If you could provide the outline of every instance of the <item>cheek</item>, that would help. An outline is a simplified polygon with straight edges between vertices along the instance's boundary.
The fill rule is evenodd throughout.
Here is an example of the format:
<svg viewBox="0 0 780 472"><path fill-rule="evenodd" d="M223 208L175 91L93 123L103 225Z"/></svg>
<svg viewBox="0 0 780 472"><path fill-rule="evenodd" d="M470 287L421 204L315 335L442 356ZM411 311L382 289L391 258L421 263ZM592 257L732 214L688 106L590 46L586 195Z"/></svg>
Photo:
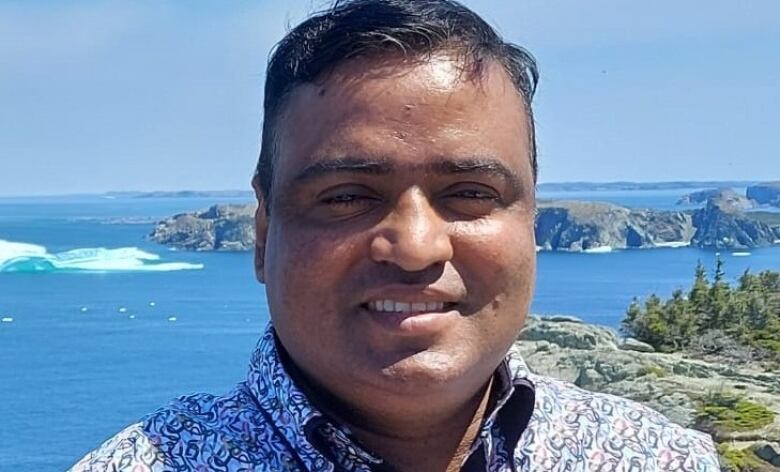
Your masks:
<svg viewBox="0 0 780 472"><path fill-rule="evenodd" d="M493 300L499 304L507 302L515 306L519 303L525 305L529 302L535 278L536 258L533 225L526 219L511 214L509 218L492 220L478 220L462 223L456 228L454 240L462 255L460 263L464 271L470 271L471 275L466 279L471 279L475 289L491 295Z"/></svg>
<svg viewBox="0 0 780 472"><path fill-rule="evenodd" d="M331 307L337 299L340 287L349 268L359 251L358 243L352 238L321 229L302 229L289 225L284 228L274 228L269 231L267 266L269 276L267 282L269 294L274 299L269 301L278 305L283 303L285 312L292 310L309 310L314 307L322 308Z"/></svg>

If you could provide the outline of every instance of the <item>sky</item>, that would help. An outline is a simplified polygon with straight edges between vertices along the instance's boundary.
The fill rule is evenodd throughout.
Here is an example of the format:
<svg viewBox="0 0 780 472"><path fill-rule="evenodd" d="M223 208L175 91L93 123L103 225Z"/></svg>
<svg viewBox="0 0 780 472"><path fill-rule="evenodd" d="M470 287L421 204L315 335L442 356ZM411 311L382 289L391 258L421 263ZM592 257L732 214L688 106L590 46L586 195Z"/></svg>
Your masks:
<svg viewBox="0 0 780 472"><path fill-rule="evenodd" d="M119 191L247 189L259 149L264 71L270 49L290 27L327 3L315 1L56 1L4 1L0 2L0 195L43 195ZM780 3L774 0L730 1L657 0L648 3L613 0L468 0L463 2L485 17L506 39L528 48L536 57L542 75L535 103L541 182L592 181L745 180L780 180L780 58Z"/></svg>

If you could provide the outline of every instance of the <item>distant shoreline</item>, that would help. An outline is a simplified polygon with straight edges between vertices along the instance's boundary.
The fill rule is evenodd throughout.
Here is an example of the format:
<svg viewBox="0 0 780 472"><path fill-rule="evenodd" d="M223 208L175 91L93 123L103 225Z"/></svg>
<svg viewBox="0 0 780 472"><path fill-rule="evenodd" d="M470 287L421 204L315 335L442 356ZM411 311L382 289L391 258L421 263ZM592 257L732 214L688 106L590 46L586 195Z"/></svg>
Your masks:
<svg viewBox="0 0 780 472"><path fill-rule="evenodd" d="M629 181L597 182L580 181L568 182L545 182L537 185L537 191L636 191L659 190L694 189L714 187L744 187L757 184L761 180L715 181L681 181L636 182ZM232 190L192 190L150 191L120 191L74 194L22 195L0 195L0 199L23 198L89 197L118 198L235 198L254 197L252 190Z"/></svg>

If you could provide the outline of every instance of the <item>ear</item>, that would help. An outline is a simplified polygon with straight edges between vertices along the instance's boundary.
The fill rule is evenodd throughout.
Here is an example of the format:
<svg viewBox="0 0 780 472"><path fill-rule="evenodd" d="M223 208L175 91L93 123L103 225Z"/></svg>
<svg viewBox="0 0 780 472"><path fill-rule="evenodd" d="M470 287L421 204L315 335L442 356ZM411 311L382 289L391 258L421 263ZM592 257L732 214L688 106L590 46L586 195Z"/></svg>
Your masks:
<svg viewBox="0 0 780 472"><path fill-rule="evenodd" d="M254 261L255 273L257 280L261 283L265 284L265 251L268 227L268 217L266 209L266 199L260 187L257 176L252 181L252 185L254 189L258 205L255 214L255 231L256 239L255 244Z"/></svg>

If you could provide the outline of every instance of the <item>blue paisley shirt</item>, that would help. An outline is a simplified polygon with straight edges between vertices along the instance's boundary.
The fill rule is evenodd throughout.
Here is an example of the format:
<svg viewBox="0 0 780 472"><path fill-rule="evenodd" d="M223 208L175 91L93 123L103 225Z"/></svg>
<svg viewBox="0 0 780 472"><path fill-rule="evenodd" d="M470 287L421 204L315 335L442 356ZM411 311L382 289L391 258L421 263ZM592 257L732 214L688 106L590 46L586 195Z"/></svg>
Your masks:
<svg viewBox="0 0 780 472"><path fill-rule="evenodd" d="M182 397L119 433L73 466L72 472L253 471L387 471L392 470L354 439L347 428L332 421L312 405L285 368L273 328L270 324L253 354L247 379L225 396L199 394ZM569 383L532 374L518 353L512 350L497 371L494 381L498 388L480 432L462 466L463 471L643 472L660 471L715 472L720 470L711 438L706 435L671 423L659 413L627 399L583 390Z"/></svg>

